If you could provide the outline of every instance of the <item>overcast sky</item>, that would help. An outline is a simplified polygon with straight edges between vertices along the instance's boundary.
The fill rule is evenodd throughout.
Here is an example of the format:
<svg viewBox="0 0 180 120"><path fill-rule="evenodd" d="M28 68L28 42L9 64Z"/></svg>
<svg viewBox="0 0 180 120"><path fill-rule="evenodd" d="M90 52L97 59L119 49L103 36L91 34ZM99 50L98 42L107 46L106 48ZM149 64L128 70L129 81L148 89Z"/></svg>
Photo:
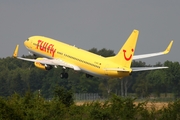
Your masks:
<svg viewBox="0 0 180 120"><path fill-rule="evenodd" d="M141 60L149 64L155 64L158 62L163 62L167 60L180 62L180 38L179 40L180 32L180 0L157 0L159 1L151 0L50 0L0 0L0 58L11 56L17 43L20 45L19 56L29 54L23 43L28 37L35 35L41 35L53 38L60 41L88 50L94 47L99 50L103 48L113 50L116 54L134 29L138 29L140 32L135 54L135 55L140 54L156 52L159 52L164 50L173 38L174 43L170 53L167 55L150 58Z"/></svg>

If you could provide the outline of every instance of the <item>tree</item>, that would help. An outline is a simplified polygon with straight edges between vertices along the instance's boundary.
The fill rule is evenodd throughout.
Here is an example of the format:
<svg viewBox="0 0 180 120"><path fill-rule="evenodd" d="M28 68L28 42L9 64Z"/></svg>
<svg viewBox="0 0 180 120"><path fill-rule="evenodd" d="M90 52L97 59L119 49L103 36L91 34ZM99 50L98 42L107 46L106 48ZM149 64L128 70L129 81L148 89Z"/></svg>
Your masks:
<svg viewBox="0 0 180 120"><path fill-rule="evenodd" d="M130 76L123 78L124 80L124 96L127 96L129 87L130 87L133 82L132 76Z"/></svg>
<svg viewBox="0 0 180 120"><path fill-rule="evenodd" d="M162 93L166 92L166 86L167 82L166 79L166 75L164 71L165 70L157 70L149 72L149 74L147 74L147 80L149 80L149 81L152 86L152 92L155 93L156 96L159 97L160 97L160 93Z"/></svg>
<svg viewBox="0 0 180 120"><path fill-rule="evenodd" d="M147 97L150 95L152 89L152 85L146 77L146 72L143 72L141 75L140 73L136 79L136 82L133 87L133 90L134 88L136 95L137 93L137 96L142 98Z"/></svg>
<svg viewBox="0 0 180 120"><path fill-rule="evenodd" d="M104 57L108 57L116 55L115 54L113 50L108 50L105 48L102 49L98 51L97 48L93 48L89 50L90 52L103 56Z"/></svg>
<svg viewBox="0 0 180 120"><path fill-rule="evenodd" d="M22 95L25 91L25 83L26 82L22 81L21 77L20 73L21 75L20 69L16 70L14 70L10 72L9 77L8 75L10 89L9 92L11 94L15 92L16 92Z"/></svg>
<svg viewBox="0 0 180 120"><path fill-rule="evenodd" d="M54 92L55 94L55 98L59 101L63 103L66 107L69 107L74 104L73 95L72 91L68 91L63 87L57 86Z"/></svg>
<svg viewBox="0 0 180 120"><path fill-rule="evenodd" d="M171 89L175 95L176 98L179 98L180 96L180 66L179 62L174 62L174 63L171 61L166 61L164 64L164 65L169 67L169 68L165 70L165 73L167 76L166 80L169 81L169 89Z"/></svg>
<svg viewBox="0 0 180 120"><path fill-rule="evenodd" d="M99 83L99 88L102 92L104 97L109 97L111 93L115 93L116 91L116 86L118 82L118 79L114 79L112 78L110 79L102 79L100 85Z"/></svg>

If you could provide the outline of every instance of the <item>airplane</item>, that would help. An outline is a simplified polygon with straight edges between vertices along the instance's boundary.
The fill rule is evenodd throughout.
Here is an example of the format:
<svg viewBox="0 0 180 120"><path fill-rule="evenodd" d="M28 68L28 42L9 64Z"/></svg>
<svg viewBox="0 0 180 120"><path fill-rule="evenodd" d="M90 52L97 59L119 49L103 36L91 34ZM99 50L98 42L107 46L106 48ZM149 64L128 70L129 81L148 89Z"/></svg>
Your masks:
<svg viewBox="0 0 180 120"><path fill-rule="evenodd" d="M13 56L15 58L27 61L34 62L34 65L39 68L45 70L49 70L53 68L53 67L57 68L57 66L61 66L63 69L62 73L60 74L61 78L65 78L67 79L69 75L66 71L66 69L72 69L76 71L80 71L85 73L87 78L91 77L96 76L119 78L123 78L123 77L131 75L132 72L141 71L152 70L169 68L164 66L162 67L131 67L132 60L136 60L139 59L152 57L162 55L169 53L173 43L173 39L168 46L164 51L155 53L146 54L138 55L134 55L137 41L138 39L139 31L135 29L134 29L130 35L127 40L119 51L115 56L108 57L104 57L79 48L75 46L64 43L47 37L41 36L33 36L28 38L24 43L25 47L35 56L39 56L35 59L32 59L20 57L18 57L18 53L19 45L17 45L14 51Z"/></svg>

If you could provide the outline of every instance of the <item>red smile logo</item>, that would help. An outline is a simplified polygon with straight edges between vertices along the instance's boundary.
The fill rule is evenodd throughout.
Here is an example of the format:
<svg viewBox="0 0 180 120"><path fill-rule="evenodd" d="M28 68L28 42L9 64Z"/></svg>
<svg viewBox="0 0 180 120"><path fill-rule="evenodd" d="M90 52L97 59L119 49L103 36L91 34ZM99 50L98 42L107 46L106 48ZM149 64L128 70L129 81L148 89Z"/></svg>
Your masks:
<svg viewBox="0 0 180 120"><path fill-rule="evenodd" d="M126 50L123 50L124 54L124 57L126 61L129 61L132 57L132 53L128 58L126 55ZM134 52L134 49L131 49L132 52Z"/></svg>

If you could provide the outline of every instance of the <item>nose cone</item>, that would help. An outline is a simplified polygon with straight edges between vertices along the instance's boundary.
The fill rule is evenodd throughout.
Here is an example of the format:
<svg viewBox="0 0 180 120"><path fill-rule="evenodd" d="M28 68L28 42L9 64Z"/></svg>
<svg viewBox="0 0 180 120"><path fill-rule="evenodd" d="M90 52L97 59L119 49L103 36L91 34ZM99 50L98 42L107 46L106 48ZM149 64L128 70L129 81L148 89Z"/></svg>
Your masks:
<svg viewBox="0 0 180 120"><path fill-rule="evenodd" d="M24 41L24 45L27 47L28 44L27 41L28 40Z"/></svg>
<svg viewBox="0 0 180 120"><path fill-rule="evenodd" d="M27 46L27 41L24 41L24 45Z"/></svg>
<svg viewBox="0 0 180 120"><path fill-rule="evenodd" d="M25 42L24 40L24 44L26 48L29 48L30 46L29 40L26 40Z"/></svg>

